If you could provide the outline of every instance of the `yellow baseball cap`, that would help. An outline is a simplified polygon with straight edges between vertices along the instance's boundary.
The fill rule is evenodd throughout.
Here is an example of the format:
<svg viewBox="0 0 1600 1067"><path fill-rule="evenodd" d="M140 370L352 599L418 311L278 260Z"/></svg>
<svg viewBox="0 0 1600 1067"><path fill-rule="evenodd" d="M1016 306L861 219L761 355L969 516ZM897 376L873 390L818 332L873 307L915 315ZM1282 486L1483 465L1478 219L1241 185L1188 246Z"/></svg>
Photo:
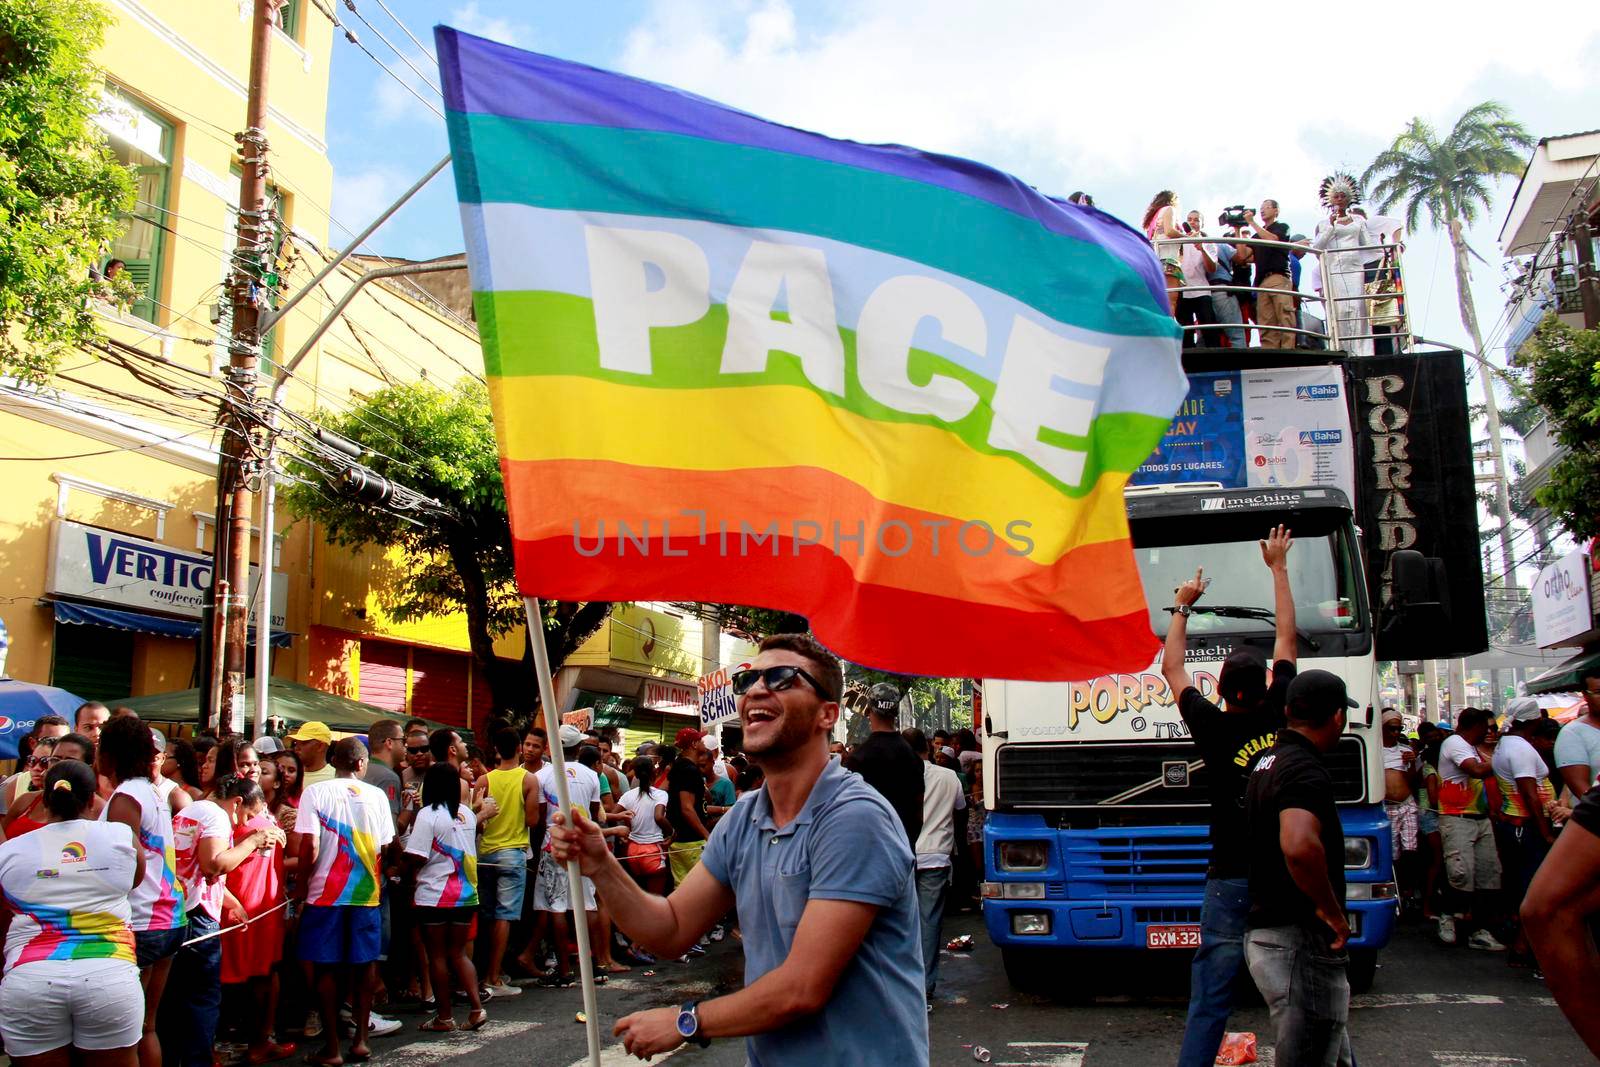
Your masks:
<svg viewBox="0 0 1600 1067"><path fill-rule="evenodd" d="M325 723L318 721L306 721L295 732L288 735L288 741L319 741L330 745L333 739L331 731Z"/></svg>

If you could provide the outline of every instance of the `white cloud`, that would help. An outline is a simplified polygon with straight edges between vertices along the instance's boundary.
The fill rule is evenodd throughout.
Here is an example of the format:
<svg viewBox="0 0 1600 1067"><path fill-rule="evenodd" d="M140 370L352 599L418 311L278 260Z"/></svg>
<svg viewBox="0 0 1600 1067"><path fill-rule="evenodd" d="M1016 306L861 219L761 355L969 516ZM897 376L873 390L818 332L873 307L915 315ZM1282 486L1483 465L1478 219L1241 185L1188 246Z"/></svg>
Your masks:
<svg viewBox="0 0 1600 1067"><path fill-rule="evenodd" d="M525 48L529 47L527 41L530 35L527 25L508 19L484 14L476 0L467 3L453 10L446 24L466 32L503 43Z"/></svg>
<svg viewBox="0 0 1600 1067"><path fill-rule="evenodd" d="M385 167L378 167L346 173L336 172L332 196L332 216L358 229L391 203L415 180L415 176L408 176L396 169ZM342 247L346 235L336 230L331 236L334 243Z"/></svg>
<svg viewBox="0 0 1600 1067"><path fill-rule="evenodd" d="M436 62L431 54L408 52L406 58L410 65L395 58L385 64L391 73L376 72L373 84L374 111L377 118L386 123L406 122L419 120L437 124L438 118L420 100L426 100L442 112L442 97L438 87Z"/></svg>
<svg viewBox="0 0 1600 1067"><path fill-rule="evenodd" d="M1159 187L1177 187L1187 203L1211 207L1275 195L1309 218L1319 178L1338 165L1360 170L1374 148L1416 114L1447 122L1479 77L1497 69L1521 71L1568 92L1582 85L1597 30L1551 2L1525 2L1512 16L1503 5L1464 0L1443 13L1433 4L1280 5L1263 25L1259 5L1213 4L1202 11L1168 0L1131 7L1028 2L973 4L956 0L857 0L837 26L799 25L787 0L741 4L661 0L627 39L620 62L632 73L678 85L783 122L860 140L896 141L991 161L1055 193L1086 187L1130 214ZM1360 145L1353 158L1327 158L1318 144Z"/></svg>

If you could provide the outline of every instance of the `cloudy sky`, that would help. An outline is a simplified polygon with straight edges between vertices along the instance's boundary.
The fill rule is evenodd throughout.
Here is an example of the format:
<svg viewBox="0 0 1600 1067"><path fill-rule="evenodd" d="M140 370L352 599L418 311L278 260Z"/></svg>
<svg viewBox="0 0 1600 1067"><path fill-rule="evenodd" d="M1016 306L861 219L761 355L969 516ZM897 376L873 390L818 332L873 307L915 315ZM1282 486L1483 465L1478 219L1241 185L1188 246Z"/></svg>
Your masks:
<svg viewBox="0 0 1600 1067"><path fill-rule="evenodd" d="M528 0L387 0L388 7L425 44L436 22L559 56L671 83L785 123L857 140L898 142L983 160L1057 195L1086 188L1102 207L1136 224L1154 191L1172 187L1211 218L1224 205L1276 197L1293 229L1309 233L1318 215L1316 184L1331 169L1359 171L1414 115L1444 129L1466 108L1489 97L1505 102L1537 137L1600 127L1600 24L1569 3L1451 1L1278 5L1102 4L934 0L610 0L604 3L533 3ZM337 175L334 216L358 229L447 150L442 123L412 92L438 105L438 94L380 42L378 32L405 51L411 66L431 75L434 66L372 0L357 0L370 28L334 5L393 75L336 37L328 140ZM1448 245L1426 232L1410 240L1407 257L1418 334L1462 345ZM373 247L390 254L421 257L460 251L461 237L448 172L376 237ZM1474 263L1474 290L1486 332L1493 332L1501 311L1504 270L1496 240L1515 181L1507 181L1490 216L1470 233L1470 243L1489 263Z"/></svg>

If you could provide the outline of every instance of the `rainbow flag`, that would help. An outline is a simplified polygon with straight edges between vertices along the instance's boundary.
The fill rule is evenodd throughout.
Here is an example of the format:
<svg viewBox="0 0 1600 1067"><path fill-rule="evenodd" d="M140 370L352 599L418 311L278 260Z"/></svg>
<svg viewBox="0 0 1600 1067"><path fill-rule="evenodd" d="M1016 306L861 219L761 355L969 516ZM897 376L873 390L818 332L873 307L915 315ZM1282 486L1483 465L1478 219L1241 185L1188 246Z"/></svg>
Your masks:
<svg viewBox="0 0 1600 1067"><path fill-rule="evenodd" d="M1147 666L1156 648L1128 538L1122 490L1131 472L1151 453L1187 391L1159 264L1141 235L1107 215L1060 202L982 164L893 145L863 145L778 125L669 87L527 52L440 27L436 34L474 297L501 449L519 585L529 595L565 599L673 599L754 605L801 613L841 656L876 668L924 675L1072 679Z"/></svg>

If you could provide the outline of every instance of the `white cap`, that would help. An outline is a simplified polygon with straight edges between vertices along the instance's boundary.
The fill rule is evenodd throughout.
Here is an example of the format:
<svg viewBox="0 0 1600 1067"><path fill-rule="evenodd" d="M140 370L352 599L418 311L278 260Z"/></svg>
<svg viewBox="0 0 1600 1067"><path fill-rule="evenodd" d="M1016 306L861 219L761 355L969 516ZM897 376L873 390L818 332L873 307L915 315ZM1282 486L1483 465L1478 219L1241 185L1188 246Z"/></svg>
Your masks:
<svg viewBox="0 0 1600 1067"><path fill-rule="evenodd" d="M702 744L705 749L710 752L717 752L720 748L720 742L718 738L715 734L707 733L702 737Z"/></svg>
<svg viewBox="0 0 1600 1067"><path fill-rule="evenodd" d="M564 750L577 747L582 743L586 735L575 726L569 723L561 726L559 730L559 740Z"/></svg>

